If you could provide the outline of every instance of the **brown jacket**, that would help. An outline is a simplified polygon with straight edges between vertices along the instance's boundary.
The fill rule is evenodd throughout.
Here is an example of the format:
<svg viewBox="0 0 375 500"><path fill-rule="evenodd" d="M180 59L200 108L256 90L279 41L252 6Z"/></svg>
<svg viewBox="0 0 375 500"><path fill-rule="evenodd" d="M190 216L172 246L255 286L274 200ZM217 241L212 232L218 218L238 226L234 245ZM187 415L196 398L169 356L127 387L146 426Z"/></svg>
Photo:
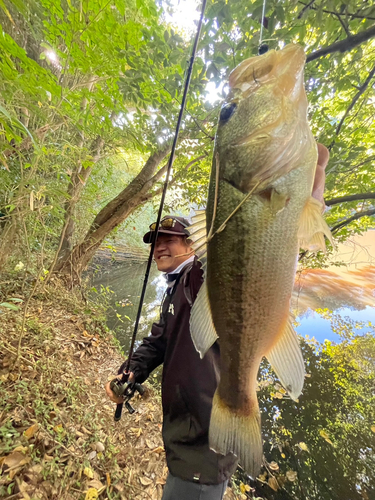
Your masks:
<svg viewBox="0 0 375 500"><path fill-rule="evenodd" d="M142 383L157 366L164 362L162 382L163 426L163 436L168 466L171 474L185 480L195 481L205 484L217 484L229 478L236 468L237 461L232 454L225 456L217 454L208 447L208 432L213 396L219 380L219 346L216 342L201 360L191 340L189 325L191 306L197 295L203 280L203 274L200 265L195 258L194 263L189 263L176 278L175 286L165 296L162 306L160 321L153 324L150 337L145 338L134 354L131 363L131 369L134 373L137 382Z"/></svg>

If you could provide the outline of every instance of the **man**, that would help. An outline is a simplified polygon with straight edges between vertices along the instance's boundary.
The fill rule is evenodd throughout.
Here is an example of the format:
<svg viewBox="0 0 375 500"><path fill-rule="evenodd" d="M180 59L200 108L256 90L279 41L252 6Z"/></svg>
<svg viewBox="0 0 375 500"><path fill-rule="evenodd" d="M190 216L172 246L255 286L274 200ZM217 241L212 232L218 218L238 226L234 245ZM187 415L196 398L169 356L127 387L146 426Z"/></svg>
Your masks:
<svg viewBox="0 0 375 500"><path fill-rule="evenodd" d="M133 356L130 368L131 374L129 380L142 383L157 366L164 362L162 383L163 423L163 436L169 473L163 495L163 500L222 500L229 478L236 468L237 460L231 453L226 456L217 454L208 447L208 430L213 396L219 380L219 347L217 342L213 345L202 360L196 351L190 336L189 322L191 307L197 295L203 280L201 267L190 247L186 229L189 224L183 217L167 216L162 219L154 252L154 256L158 269L166 274L168 286L162 308L160 321L152 326L151 335L145 339ZM323 198L325 171L329 156L328 150L318 143L319 158L313 190L313 196L324 203ZM155 224L151 224L150 231L145 234L143 239L145 243L150 243ZM122 402L114 396L107 383L106 390L111 400L117 403ZM120 369L119 374L123 371L125 364Z"/></svg>
<svg viewBox="0 0 375 500"><path fill-rule="evenodd" d="M189 222L182 217L169 216L162 218L154 253L154 258L159 271L166 273L168 287L163 303L160 321L152 326L151 335L145 338L132 357L130 369L132 373L131 380L142 383L157 366L164 362L162 382L163 422L163 436L169 473L162 500L221 500L226 489L227 481L236 468L237 461L232 454L225 457L214 452L208 447L208 431L212 400L218 381L219 346L216 342L202 360L192 342L189 328L190 310L203 281L203 274L200 264L193 254L187 238ZM143 239L145 243L150 243L155 224L151 224L150 231L145 234ZM114 402L119 402L111 392L107 383L107 392Z"/></svg>

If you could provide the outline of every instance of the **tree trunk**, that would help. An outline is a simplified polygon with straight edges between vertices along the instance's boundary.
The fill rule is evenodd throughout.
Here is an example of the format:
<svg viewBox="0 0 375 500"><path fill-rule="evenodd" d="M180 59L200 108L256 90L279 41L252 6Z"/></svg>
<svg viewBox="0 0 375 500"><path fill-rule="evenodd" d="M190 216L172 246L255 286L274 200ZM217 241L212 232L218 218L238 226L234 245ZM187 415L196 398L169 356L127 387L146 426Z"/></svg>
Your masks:
<svg viewBox="0 0 375 500"><path fill-rule="evenodd" d="M97 215L83 241L74 247L72 251L58 260L53 268L53 272L69 273L73 282L80 279L80 275L94 255L96 251L105 238L109 235L111 231L121 223L141 205L150 198L146 195L159 178L155 173L162 160L166 157L170 150L170 146L168 145L152 154L148 159L141 171L125 189L105 206ZM152 178L154 183L149 183Z"/></svg>
<svg viewBox="0 0 375 500"><path fill-rule="evenodd" d="M79 165L71 177L71 181L68 187L68 194L69 198L65 205L64 229L60 239L60 249L58 253L57 260L62 260L71 252L73 245L73 237L75 226L73 215L74 209L80 198L81 194L92 171L92 167L88 167L84 169ZM104 145L104 141L99 135L92 144L91 149L93 156L93 164L95 165L99 159Z"/></svg>

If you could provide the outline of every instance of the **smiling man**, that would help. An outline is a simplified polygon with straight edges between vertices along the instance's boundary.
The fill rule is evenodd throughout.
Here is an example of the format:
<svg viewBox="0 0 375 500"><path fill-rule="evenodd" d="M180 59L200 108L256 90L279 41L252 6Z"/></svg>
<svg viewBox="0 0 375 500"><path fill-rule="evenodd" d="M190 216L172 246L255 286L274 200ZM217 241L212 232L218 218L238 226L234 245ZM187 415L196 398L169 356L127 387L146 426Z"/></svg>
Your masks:
<svg viewBox="0 0 375 500"><path fill-rule="evenodd" d="M216 454L208 445L208 430L213 396L219 380L219 347L216 342L201 360L192 342L189 325L191 307L203 282L203 273L190 245L187 228L190 224L184 217L166 216L161 220L154 252L154 258L159 271L166 273L167 286L159 322L153 324L150 336L145 338L132 357L130 369L132 373L129 380L143 383L152 371L163 363L162 390L163 418L163 437L169 474L163 495L163 500L221 500L224 494L228 479L235 469L237 461L233 455L224 456ZM156 224L151 224L150 229L144 236L143 241L150 244ZM119 402L110 390L108 383L106 392L115 403ZM124 370L125 364L120 368L119 373Z"/></svg>

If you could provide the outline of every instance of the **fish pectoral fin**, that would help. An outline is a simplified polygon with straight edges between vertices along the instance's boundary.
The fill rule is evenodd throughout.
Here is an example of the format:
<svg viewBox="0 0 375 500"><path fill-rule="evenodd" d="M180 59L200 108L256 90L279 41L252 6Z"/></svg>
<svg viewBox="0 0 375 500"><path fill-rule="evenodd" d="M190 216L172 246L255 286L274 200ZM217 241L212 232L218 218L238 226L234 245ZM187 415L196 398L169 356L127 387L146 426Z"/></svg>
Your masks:
<svg viewBox="0 0 375 500"><path fill-rule="evenodd" d="M207 258L207 240L206 217L206 210L198 210L192 218L192 225L187 228L189 235L189 239L193 242L192 247L195 251L195 253L204 266L205 266Z"/></svg>
<svg viewBox="0 0 375 500"><path fill-rule="evenodd" d="M325 235L333 246L333 241L331 232L321 213L322 205L317 199L310 197L306 203L300 218L298 233L299 245L300 247L314 252L320 250L325 252L326 248L324 237Z"/></svg>
<svg viewBox="0 0 375 500"><path fill-rule="evenodd" d="M287 194L283 194L278 192L272 187L264 190L259 193L258 194L262 201L268 205L270 210L273 215L275 215L284 209L287 205L290 199Z"/></svg>
<svg viewBox="0 0 375 500"><path fill-rule="evenodd" d="M207 289L206 281L204 281L199 291L196 299L193 305L190 318L190 331L193 343L201 358L202 359L206 353L218 338L213 322Z"/></svg>
<svg viewBox="0 0 375 500"><path fill-rule="evenodd" d="M251 476L255 478L259 472L261 467L263 454L260 413L256 395L254 393L254 400L250 414L240 414L226 404L220 397L216 390L213 400L212 410L209 431L209 446L216 452L225 455L229 453L235 454L238 458L240 463Z"/></svg>
<svg viewBox="0 0 375 500"><path fill-rule="evenodd" d="M278 340L277 344L268 352L266 356L272 367L276 373L282 384L293 400L297 399L302 391L305 374L304 363L297 335L291 323L291 317L287 321L282 334Z"/></svg>

